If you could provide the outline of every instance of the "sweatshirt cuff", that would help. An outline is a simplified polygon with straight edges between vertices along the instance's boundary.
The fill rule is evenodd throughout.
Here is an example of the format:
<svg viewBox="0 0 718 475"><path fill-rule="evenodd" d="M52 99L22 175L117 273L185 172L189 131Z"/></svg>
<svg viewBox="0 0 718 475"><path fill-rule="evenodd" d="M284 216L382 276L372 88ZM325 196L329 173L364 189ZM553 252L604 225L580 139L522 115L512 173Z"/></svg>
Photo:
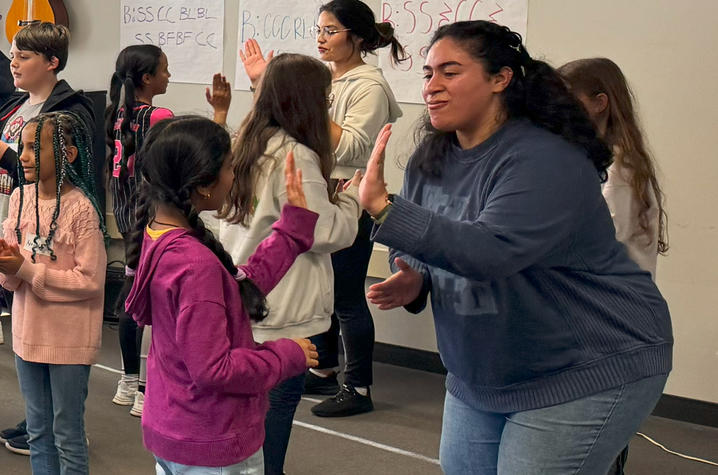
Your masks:
<svg viewBox="0 0 718 475"><path fill-rule="evenodd" d="M32 283L36 273L37 265L32 263L31 261L26 258L19 269L16 274L17 277L27 282Z"/></svg>
<svg viewBox="0 0 718 475"><path fill-rule="evenodd" d="M278 347L281 354L285 356L281 365L281 374L280 378L282 381L303 373L307 369L306 364L306 358L302 349L295 341L285 338L281 338L272 342L272 343Z"/></svg>
<svg viewBox="0 0 718 475"><path fill-rule="evenodd" d="M359 198L358 194L359 188L358 186L351 185L347 190L342 192L338 194L340 200L343 198L348 198L356 204L357 210L357 221L361 216L363 211L359 203Z"/></svg>
<svg viewBox="0 0 718 475"><path fill-rule="evenodd" d="M386 245L391 248L399 250L411 255L417 249L417 244L421 242L427 231L432 217L432 212L399 196L395 196L392 202L392 209L386 216L385 220L381 225L376 225L372 231L371 239Z"/></svg>

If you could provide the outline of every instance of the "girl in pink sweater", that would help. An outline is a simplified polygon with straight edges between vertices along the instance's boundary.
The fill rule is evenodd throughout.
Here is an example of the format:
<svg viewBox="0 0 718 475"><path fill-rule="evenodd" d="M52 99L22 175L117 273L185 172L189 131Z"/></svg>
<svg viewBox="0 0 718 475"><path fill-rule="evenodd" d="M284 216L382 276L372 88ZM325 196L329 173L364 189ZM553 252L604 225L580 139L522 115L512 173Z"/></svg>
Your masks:
<svg viewBox="0 0 718 475"><path fill-rule="evenodd" d="M84 406L90 369L100 347L106 261L104 220L97 204L90 137L82 121L72 112L54 112L37 116L26 124L21 134L18 171L20 187L11 195L8 218L3 224L4 239L0 239L0 285L14 292L12 332L19 383L25 401L32 473L54 474L65 473L88 473L88 455L84 427Z"/></svg>
<svg viewBox="0 0 718 475"><path fill-rule="evenodd" d="M315 347L306 339L282 339L255 344L250 320L259 321L267 316L265 299L299 255L312 247L317 214L307 210L300 172L294 172L294 158L288 157L285 175L288 200L271 234L241 268L234 267L232 259L199 218L200 211L213 211L227 205L230 188L235 186L229 134L220 126L204 118L188 116L161 121L149 131L142 149L140 194L127 265L136 270L132 288L126 302L126 311L140 324L154 326L147 364L148 377L142 419L144 444L157 458L157 474L199 473L200 467L222 467L222 474L263 474L264 419L268 406L267 391L283 380L303 373L307 367L317 365Z"/></svg>

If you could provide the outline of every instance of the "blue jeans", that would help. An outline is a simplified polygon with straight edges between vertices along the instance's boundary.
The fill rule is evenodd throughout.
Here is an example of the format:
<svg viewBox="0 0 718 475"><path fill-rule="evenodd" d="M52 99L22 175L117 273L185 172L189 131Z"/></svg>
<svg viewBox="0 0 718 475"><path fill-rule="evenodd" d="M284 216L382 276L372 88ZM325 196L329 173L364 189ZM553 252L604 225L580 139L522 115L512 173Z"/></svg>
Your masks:
<svg viewBox="0 0 718 475"><path fill-rule="evenodd" d="M156 462L156 475L263 475L263 457L262 450L260 450L248 458L238 463L229 466L219 467L190 466L168 461L155 456Z"/></svg>
<svg viewBox="0 0 718 475"><path fill-rule="evenodd" d="M269 475L282 475L283 467L292 427L293 418L304 390L305 372L295 377L285 380L273 388L269 393L269 399L270 407L265 420L265 439L263 447L264 459L264 474Z"/></svg>
<svg viewBox="0 0 718 475"><path fill-rule="evenodd" d="M550 407L507 414L486 412L471 407L447 392L445 401L440 451L441 467L446 475L473 475L560 474L605 475L614 459L627 444L642 422L651 412L658 400L665 385L667 375L658 375L620 386L598 394Z"/></svg>
<svg viewBox="0 0 718 475"><path fill-rule="evenodd" d="M338 338L340 329L345 352L345 383L358 387L370 386L374 380L372 370L375 327L365 296L365 284L368 267L374 243L369 239L374 222L365 210L359 220L357 236L352 246L336 252L331 255L334 274L334 312L330 329L325 333L311 338L319 354L319 368L330 368L338 366Z"/></svg>
<svg viewBox="0 0 718 475"><path fill-rule="evenodd" d="M84 414L90 370L90 365L61 365L27 362L16 355L16 367L21 391L25 400L28 438L30 449L30 461L33 474L52 475L59 474L64 475L89 474L88 453L84 425Z"/></svg>

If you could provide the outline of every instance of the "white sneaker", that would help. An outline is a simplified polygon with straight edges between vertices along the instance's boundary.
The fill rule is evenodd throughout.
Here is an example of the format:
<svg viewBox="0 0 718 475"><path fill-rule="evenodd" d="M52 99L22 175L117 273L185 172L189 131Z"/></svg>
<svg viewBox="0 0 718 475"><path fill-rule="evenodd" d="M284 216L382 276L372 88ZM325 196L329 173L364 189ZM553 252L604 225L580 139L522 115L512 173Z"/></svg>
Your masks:
<svg viewBox="0 0 718 475"><path fill-rule="evenodd" d="M135 394L137 393L138 385L138 380L137 376L131 376L123 375L117 384L117 388L116 393L111 401L118 405L126 406L133 405L135 401Z"/></svg>
<svg viewBox="0 0 718 475"><path fill-rule="evenodd" d="M144 398L144 393L138 391L135 393L135 397L133 405L130 411L130 414L137 417L141 417L143 412Z"/></svg>

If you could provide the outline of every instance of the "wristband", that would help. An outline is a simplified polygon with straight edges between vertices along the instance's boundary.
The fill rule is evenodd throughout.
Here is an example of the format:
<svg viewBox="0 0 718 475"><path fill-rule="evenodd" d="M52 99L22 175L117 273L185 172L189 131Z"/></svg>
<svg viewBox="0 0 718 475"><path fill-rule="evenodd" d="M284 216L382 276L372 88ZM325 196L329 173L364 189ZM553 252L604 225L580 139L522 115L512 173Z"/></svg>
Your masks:
<svg viewBox="0 0 718 475"><path fill-rule="evenodd" d="M387 198L386 205L379 213L372 217L372 218L376 224L382 224L386 219L392 207L392 195L388 195Z"/></svg>

